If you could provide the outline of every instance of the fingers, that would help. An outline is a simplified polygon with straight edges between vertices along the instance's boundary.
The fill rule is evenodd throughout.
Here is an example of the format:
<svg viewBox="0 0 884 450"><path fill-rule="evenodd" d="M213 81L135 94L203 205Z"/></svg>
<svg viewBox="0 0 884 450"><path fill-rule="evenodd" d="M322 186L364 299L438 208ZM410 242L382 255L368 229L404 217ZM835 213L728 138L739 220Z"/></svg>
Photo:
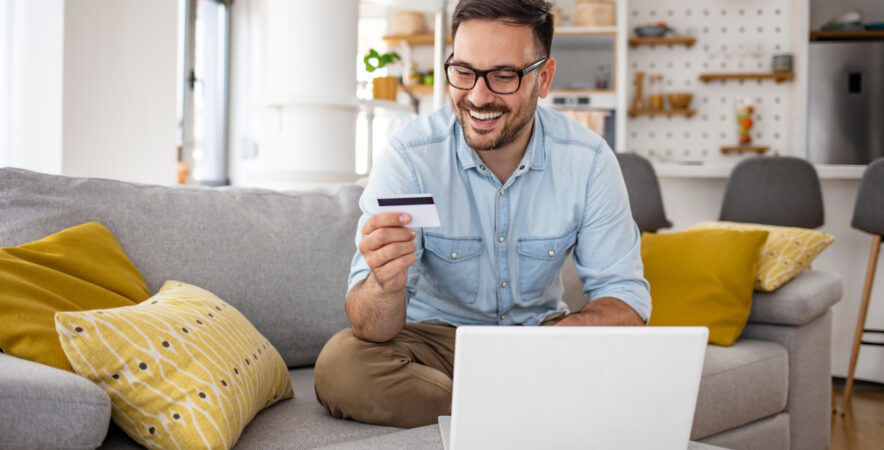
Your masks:
<svg viewBox="0 0 884 450"><path fill-rule="evenodd" d="M396 290L403 288L407 280L407 268L416 262L416 256L413 252L394 259L379 267L372 269L372 273L378 283L382 288Z"/></svg>
<svg viewBox="0 0 884 450"><path fill-rule="evenodd" d="M363 253L366 262L372 270L379 268L403 256L414 254L416 248L416 244L410 240L406 242L396 242L387 244L375 250Z"/></svg>
<svg viewBox="0 0 884 450"><path fill-rule="evenodd" d="M363 235L358 247L377 281L385 289L400 289L407 280L407 268L416 261L416 245L414 241L415 232L403 225L409 223L411 218L407 213L379 213L369 218L362 230Z"/></svg>
<svg viewBox="0 0 884 450"><path fill-rule="evenodd" d="M410 215L403 213L390 212L388 213L379 213L371 216L364 226L363 229L363 235L368 235L378 229L388 227L401 227L411 221Z"/></svg>

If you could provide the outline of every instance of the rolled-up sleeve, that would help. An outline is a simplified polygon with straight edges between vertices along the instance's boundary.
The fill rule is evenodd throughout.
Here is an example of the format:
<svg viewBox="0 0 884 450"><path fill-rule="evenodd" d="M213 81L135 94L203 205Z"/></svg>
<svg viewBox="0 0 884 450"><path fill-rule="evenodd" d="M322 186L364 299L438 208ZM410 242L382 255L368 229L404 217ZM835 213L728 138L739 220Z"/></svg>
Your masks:
<svg viewBox="0 0 884 450"><path fill-rule="evenodd" d="M643 266L641 258L641 234L632 216L625 184L616 157L604 142L599 148L587 181L584 213L578 233L574 256L575 267L584 287L583 294L593 300L604 297L612 297L622 300L635 310L646 322L650 316L651 310L650 286L643 276Z"/></svg>
<svg viewBox="0 0 884 450"><path fill-rule="evenodd" d="M370 269L365 259L358 248L362 238L362 229L370 217L379 212L377 198L386 196L421 193L418 178L402 146L394 138L387 146L378 157L372 169L368 183L359 200L359 206L362 212L355 234L356 251L351 262L350 273L348 279L348 293L359 283L369 275ZM418 246L417 251L419 257L422 252L421 244L422 240L421 229L415 229L416 234L415 241ZM419 262L409 268L409 284L413 284L412 275L419 273L417 266Z"/></svg>

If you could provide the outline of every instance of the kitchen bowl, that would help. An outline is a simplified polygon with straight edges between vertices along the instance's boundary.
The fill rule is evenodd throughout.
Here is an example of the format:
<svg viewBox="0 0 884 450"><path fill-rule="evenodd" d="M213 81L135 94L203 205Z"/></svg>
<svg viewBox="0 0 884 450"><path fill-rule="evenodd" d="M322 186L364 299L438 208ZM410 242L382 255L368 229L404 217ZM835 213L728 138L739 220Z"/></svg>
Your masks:
<svg viewBox="0 0 884 450"><path fill-rule="evenodd" d="M635 28L634 30L637 36L642 37L661 37L671 30L669 27L663 26L653 25L655 26L640 26Z"/></svg>
<svg viewBox="0 0 884 450"><path fill-rule="evenodd" d="M693 97L693 94L689 93L671 93L667 96L671 108L675 110L687 110Z"/></svg>

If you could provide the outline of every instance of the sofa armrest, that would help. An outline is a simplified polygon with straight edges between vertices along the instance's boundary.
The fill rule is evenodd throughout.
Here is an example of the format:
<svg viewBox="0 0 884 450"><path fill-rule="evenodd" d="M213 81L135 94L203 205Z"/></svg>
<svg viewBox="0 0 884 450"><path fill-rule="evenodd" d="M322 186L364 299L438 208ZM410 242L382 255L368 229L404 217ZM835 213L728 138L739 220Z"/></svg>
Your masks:
<svg viewBox="0 0 884 450"><path fill-rule="evenodd" d="M84 377L52 367L0 353L0 448L46 448L91 449L100 446L108 430L111 410L110 399L102 389Z"/></svg>
<svg viewBox="0 0 884 450"><path fill-rule="evenodd" d="M748 323L801 326L810 322L822 315L833 305L841 299L842 293L841 275L833 272L812 270L806 270L784 285L772 292L754 292L753 297L752 308Z"/></svg>

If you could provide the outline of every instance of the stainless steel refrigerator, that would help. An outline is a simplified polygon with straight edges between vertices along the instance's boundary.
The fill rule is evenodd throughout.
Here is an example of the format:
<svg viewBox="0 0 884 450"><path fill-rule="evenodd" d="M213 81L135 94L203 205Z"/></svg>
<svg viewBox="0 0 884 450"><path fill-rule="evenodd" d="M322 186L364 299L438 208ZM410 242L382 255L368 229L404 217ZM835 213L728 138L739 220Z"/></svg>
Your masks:
<svg viewBox="0 0 884 450"><path fill-rule="evenodd" d="M810 43L809 133L808 138L810 162L820 164L866 164L876 158L884 156L884 40L872 41L816 41Z"/></svg>

